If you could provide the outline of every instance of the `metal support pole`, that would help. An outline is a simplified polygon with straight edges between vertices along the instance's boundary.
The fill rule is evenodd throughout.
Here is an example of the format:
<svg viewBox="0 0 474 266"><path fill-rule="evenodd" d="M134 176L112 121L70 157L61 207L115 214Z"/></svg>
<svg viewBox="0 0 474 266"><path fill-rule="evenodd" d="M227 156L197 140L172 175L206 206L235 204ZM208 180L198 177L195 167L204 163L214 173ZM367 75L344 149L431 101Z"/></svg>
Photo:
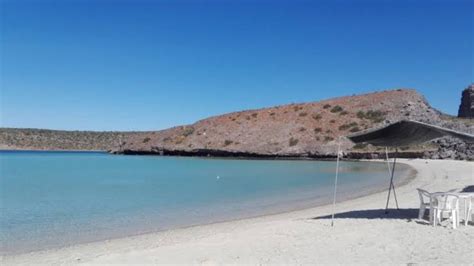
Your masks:
<svg viewBox="0 0 474 266"><path fill-rule="evenodd" d="M397 147L395 154L393 165L391 171L389 166L389 173L391 177L390 180L389 189L387 197L386 207L385 210L385 214L389 213L388 212L388 207L391 193L392 187L396 204L397 210L399 209L398 202L397 198L396 197L395 187L393 183L393 181L395 170L396 162L398 155L398 149ZM387 163L388 161L388 150L386 149Z"/></svg>
<svg viewBox="0 0 474 266"><path fill-rule="evenodd" d="M336 202L337 187L338 175L339 169L339 165L341 150L341 141L339 137L337 156L336 170L334 187L333 204L333 209L331 222L331 226L334 226L335 206Z"/></svg>

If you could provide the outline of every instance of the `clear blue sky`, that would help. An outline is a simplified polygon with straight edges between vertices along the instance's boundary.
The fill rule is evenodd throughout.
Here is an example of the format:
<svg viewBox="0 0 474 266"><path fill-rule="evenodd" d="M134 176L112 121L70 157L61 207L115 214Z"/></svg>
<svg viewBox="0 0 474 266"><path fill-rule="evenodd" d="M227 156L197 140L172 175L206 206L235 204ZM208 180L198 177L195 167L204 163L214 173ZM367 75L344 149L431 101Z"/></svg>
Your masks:
<svg viewBox="0 0 474 266"><path fill-rule="evenodd" d="M294 102L305 102L390 88L408 87L417 89L426 96L433 106L449 114L456 114L462 89L473 81L473 1L278 1L85 1L23 1L1 0L1 126L64 129L103 130L151 130L189 123L213 115L245 109L265 107Z"/></svg>

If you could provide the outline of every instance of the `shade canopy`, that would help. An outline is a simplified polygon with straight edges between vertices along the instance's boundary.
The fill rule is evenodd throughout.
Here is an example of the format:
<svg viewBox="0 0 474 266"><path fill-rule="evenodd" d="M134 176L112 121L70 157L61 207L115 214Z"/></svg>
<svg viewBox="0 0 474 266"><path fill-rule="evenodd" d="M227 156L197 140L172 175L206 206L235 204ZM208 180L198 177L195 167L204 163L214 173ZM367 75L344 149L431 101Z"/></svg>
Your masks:
<svg viewBox="0 0 474 266"><path fill-rule="evenodd" d="M432 125L416 121L407 120L403 120L378 129L374 129L348 136L349 139L355 143L368 143L377 146L392 147L396 147L420 144L426 142L445 136L450 136L458 138L468 143L474 143L474 135Z"/></svg>

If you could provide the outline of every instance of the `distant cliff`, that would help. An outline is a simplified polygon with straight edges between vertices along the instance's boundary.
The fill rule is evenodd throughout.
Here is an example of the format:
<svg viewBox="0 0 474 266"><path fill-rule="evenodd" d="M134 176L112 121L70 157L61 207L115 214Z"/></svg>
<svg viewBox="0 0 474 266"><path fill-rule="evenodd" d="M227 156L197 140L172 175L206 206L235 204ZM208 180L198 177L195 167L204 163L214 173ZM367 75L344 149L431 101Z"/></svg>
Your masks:
<svg viewBox="0 0 474 266"><path fill-rule="evenodd" d="M97 132L75 131L58 131L31 129L0 129L0 148L6 149L64 150L105 150L126 154L146 154L216 156L239 156L272 157L277 156L331 158L336 154L338 138L363 130L381 126L404 119L410 119L446 127L474 134L474 123L470 120L444 115L430 106L422 95L411 89L399 89L354 96L343 97L316 102L283 105L274 107L230 113L208 118L189 125L179 126L164 130L147 132ZM355 146L343 137L341 147L355 158L370 157L381 151L374 147L359 145ZM421 147L403 147L409 157L417 157L427 156L444 158L435 152L440 147L439 143L432 143ZM450 148L451 139L442 142L445 150ZM452 158L449 153L445 158Z"/></svg>

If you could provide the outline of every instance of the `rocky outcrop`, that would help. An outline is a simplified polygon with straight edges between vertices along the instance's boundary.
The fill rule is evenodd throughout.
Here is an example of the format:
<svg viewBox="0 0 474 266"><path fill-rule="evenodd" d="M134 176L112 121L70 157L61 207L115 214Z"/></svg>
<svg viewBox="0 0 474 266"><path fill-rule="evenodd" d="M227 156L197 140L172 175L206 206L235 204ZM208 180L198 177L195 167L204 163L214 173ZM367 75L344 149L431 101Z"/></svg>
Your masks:
<svg viewBox="0 0 474 266"><path fill-rule="evenodd" d="M458 113L458 117L465 118L474 118L474 84L472 84L462 92L462 97L461 102Z"/></svg>
<svg viewBox="0 0 474 266"><path fill-rule="evenodd" d="M474 143L469 144L462 141L458 139L451 137L446 137L433 141L438 147L438 149L434 151L426 151L422 157L432 159L445 159L468 160L474 160Z"/></svg>

